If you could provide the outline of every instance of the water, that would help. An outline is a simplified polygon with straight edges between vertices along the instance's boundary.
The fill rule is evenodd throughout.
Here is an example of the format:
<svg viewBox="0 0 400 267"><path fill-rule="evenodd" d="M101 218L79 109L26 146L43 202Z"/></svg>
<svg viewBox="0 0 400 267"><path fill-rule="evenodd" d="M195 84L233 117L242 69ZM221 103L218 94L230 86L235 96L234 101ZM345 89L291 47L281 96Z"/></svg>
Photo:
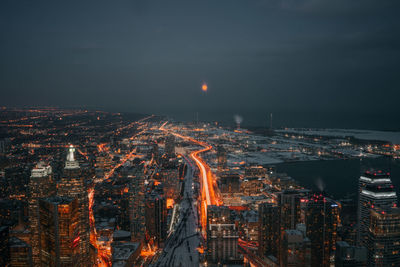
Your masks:
<svg viewBox="0 0 400 267"><path fill-rule="evenodd" d="M353 194L356 195L357 191L358 181L361 171L371 167L391 172L391 179L396 188L397 193L399 194L400 182L400 161L390 160L384 158L380 158L364 160L360 163L358 159L344 160L312 161L283 163L276 165L278 172L284 172L299 182L299 184L309 189L319 190L317 184L324 184L326 192L331 195L336 199L339 199L349 194Z"/></svg>

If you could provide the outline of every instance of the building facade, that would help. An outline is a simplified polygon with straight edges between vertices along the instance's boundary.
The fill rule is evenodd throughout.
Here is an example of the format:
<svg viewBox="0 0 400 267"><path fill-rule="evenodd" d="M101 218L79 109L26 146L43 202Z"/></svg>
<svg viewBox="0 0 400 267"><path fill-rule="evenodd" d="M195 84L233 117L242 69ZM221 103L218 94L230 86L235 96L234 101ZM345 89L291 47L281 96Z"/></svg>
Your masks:
<svg viewBox="0 0 400 267"><path fill-rule="evenodd" d="M226 264L239 264L243 262L238 252L238 230L231 217L231 212L228 207L222 206L208 206L207 211L207 260L211 265Z"/></svg>
<svg viewBox="0 0 400 267"><path fill-rule="evenodd" d="M369 266L400 266L400 208L391 208L387 209L373 208L370 213L370 222L366 241L368 252L368 260Z"/></svg>
<svg viewBox="0 0 400 267"><path fill-rule="evenodd" d="M325 196L321 193L316 193L311 196L307 205L306 216L306 222L307 236L311 242L311 266L315 267L326 266L330 266L334 254L337 237L337 227L340 221L339 218L339 208L337 204Z"/></svg>
<svg viewBox="0 0 400 267"><path fill-rule="evenodd" d="M278 261L279 245L280 234L279 227L279 208L277 205L269 203L264 203L259 206L259 245L258 254L262 257L269 257L273 256Z"/></svg>
<svg viewBox="0 0 400 267"><path fill-rule="evenodd" d="M30 234L31 233L30 242L32 249L32 255L33 263L36 267L40 264L40 260L39 256L40 252L39 225L39 207L38 203L40 198L43 198L53 196L56 194L56 186L52 176L52 167L41 162L37 164L35 168L32 169L31 174L29 186L29 191L30 195L28 201Z"/></svg>
<svg viewBox="0 0 400 267"><path fill-rule="evenodd" d="M51 197L39 200L40 224L40 240L41 244L40 259L41 266L87 266L83 257L81 247L80 216L78 200L66 197Z"/></svg>
<svg viewBox="0 0 400 267"><path fill-rule="evenodd" d="M366 242L367 238L370 220L370 210L376 208L381 208L385 209L397 206L397 195L390 178L390 174L379 171L368 171L360 176L359 183L358 216L357 243L361 246L367 246Z"/></svg>
<svg viewBox="0 0 400 267"><path fill-rule="evenodd" d="M74 154L75 148L71 145L68 150L67 158L65 164L63 175L58 185L57 195L63 197L68 197L73 199L77 199L77 201L79 208L79 220L78 224L80 235L80 240L79 238L80 246L79 245L80 251L82 264L86 265L90 264L90 233L89 210L89 203L87 185L86 187L85 179L78 162L75 158Z"/></svg>

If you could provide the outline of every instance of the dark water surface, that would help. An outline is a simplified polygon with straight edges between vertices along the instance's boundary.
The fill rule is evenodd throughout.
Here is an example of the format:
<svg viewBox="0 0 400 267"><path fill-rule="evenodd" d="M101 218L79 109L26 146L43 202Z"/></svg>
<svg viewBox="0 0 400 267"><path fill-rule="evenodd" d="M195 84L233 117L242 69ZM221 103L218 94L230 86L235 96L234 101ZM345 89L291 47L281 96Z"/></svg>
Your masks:
<svg viewBox="0 0 400 267"><path fill-rule="evenodd" d="M337 199L344 197L349 194L356 194L357 190L358 180L361 172L369 168L373 168L391 172L392 181L396 188L397 193L399 194L400 182L400 161L391 160L383 158L378 158L376 159L365 159L361 161L357 159L345 160L311 161L283 163L276 165L278 172L284 172L299 182L299 184L309 189L318 190L319 185L323 184L326 192Z"/></svg>

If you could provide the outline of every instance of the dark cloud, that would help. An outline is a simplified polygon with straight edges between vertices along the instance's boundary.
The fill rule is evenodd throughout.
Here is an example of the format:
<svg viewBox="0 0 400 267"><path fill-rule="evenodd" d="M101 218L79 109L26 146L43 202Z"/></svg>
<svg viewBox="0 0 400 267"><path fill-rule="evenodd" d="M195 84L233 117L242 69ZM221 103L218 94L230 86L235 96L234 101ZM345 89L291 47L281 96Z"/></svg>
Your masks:
<svg viewBox="0 0 400 267"><path fill-rule="evenodd" d="M365 108L365 103L374 100L376 110L384 110L391 113L397 112L397 99L399 99L400 19L398 15L400 1L344 0L279 0L232 1L68 1L5 1L0 2L0 87L2 92L1 105L43 104L48 105L85 105L124 110L181 114L204 110L229 114L275 110L338 111L358 111ZM203 96L199 86L205 80L209 85L208 96Z"/></svg>

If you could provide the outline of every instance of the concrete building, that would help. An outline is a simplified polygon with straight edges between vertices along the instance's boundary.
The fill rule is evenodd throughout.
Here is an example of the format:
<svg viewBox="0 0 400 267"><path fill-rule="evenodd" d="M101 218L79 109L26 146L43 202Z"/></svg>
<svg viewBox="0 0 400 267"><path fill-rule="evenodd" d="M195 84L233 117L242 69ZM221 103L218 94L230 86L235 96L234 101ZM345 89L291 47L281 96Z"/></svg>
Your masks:
<svg viewBox="0 0 400 267"><path fill-rule="evenodd" d="M84 265L88 265L90 260L90 234L89 211L89 207L88 192L87 187L85 182L85 178L82 172L78 162L75 158L74 154L75 148L71 145L68 150L67 158L65 164L63 175L58 185L57 195L59 196L73 198L71 199L76 199L79 207L79 220L78 224L80 235L79 242L81 244L79 245L82 263Z"/></svg>
<svg viewBox="0 0 400 267"><path fill-rule="evenodd" d="M334 251L337 239L337 227L340 221L339 218L339 207L335 202L325 196L321 193L316 193L311 196L307 205L306 218L307 237L311 240L311 266L315 267L326 266L330 266Z"/></svg>
<svg viewBox="0 0 400 267"><path fill-rule="evenodd" d="M279 235L279 209L277 205L269 203L264 203L259 206L259 236L258 240L259 244L258 254L262 257L267 257L275 259L276 263L278 263L279 243L280 236Z"/></svg>
<svg viewBox="0 0 400 267"><path fill-rule="evenodd" d="M366 241L368 252L368 260L369 266L400 266L400 208L393 208L385 209L375 208L370 210L370 222Z"/></svg>
<svg viewBox="0 0 400 267"><path fill-rule="evenodd" d="M231 212L228 207L222 206L208 206L207 211L207 259L210 265L227 264L239 264L243 262L238 252L238 231L236 226L233 222L231 216Z"/></svg>
<svg viewBox="0 0 400 267"><path fill-rule="evenodd" d="M47 165L40 161L33 170L32 168L29 186L29 198L28 202L29 220L29 225L31 237L30 243L32 248L32 253L33 263L36 267L40 264L40 260L39 256L40 252L39 227L39 199L42 198L53 196L56 194L56 186L52 176L52 170L51 166Z"/></svg>
<svg viewBox="0 0 400 267"><path fill-rule="evenodd" d="M381 208L385 209L397 206L397 195L390 178L390 174L379 171L368 171L359 177L359 182L358 217L358 222L357 243L362 246L366 246L369 244L366 243L370 220L370 210L376 208Z"/></svg>
<svg viewBox="0 0 400 267"><path fill-rule="evenodd" d="M40 222L39 226L40 232L41 251L40 252L40 266L88 266L83 263L84 262L81 246L81 234L79 224L80 219L79 204L77 199L75 199L64 197L49 197L51 198L40 199L39 202Z"/></svg>

